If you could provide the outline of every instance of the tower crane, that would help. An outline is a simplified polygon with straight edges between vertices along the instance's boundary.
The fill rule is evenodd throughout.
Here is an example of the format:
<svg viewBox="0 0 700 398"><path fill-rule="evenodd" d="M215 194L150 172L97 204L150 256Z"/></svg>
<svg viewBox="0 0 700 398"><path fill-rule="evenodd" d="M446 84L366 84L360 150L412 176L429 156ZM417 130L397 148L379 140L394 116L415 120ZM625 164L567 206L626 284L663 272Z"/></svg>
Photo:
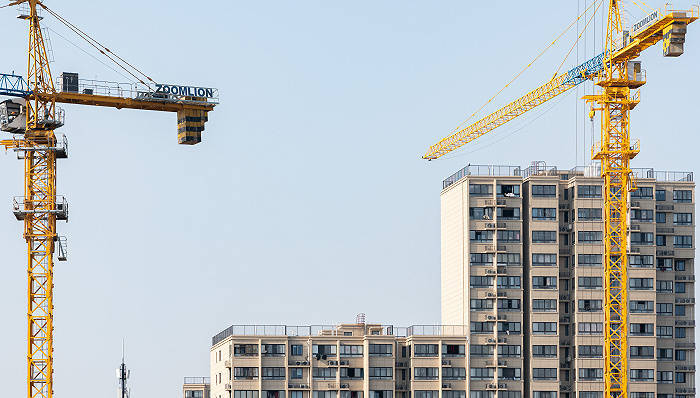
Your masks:
<svg viewBox="0 0 700 398"><path fill-rule="evenodd" d="M588 80L592 80L601 89L599 94L583 96L591 105L591 117L597 110L602 114L600 141L592 147L592 159L600 161L603 181L604 255L604 398L628 398L628 306L627 243L628 192L635 187L629 163L639 152L639 142L630 140L630 112L639 102L638 88L645 84L646 78L640 62L635 60L644 50L662 41L662 52L665 57L676 57L682 55L687 25L698 19L698 7L688 10L655 10L626 31L622 21L622 0L600 0L607 3L607 21L603 53L566 73L556 76L541 86L490 114L463 128L459 128L452 134L429 148L423 158L433 160L453 151L559 95Z"/></svg>
<svg viewBox="0 0 700 398"><path fill-rule="evenodd" d="M24 236L27 246L28 295L27 320L27 398L51 398L53 394L53 294L54 259L65 261L67 256L66 239L57 235L56 221L68 219L68 207L65 198L57 195L56 176L56 161L68 156L66 137L58 138L54 131L64 125L64 112L55 104L60 103L172 112L177 114L179 144L193 145L200 142L208 114L218 103L218 91L212 88L159 84L142 74L145 78L138 77L138 70L97 42L49 8L40 0L13 0L1 7L18 6L21 12L19 17L29 23L28 65L26 79L16 74L0 74L0 95L15 97L0 103L0 130L11 133L11 138L0 140L0 145L17 153L18 158L24 160L24 195L14 199L13 211L16 218L24 223ZM58 90L50 69L48 53L40 23L40 8L49 13L139 80L139 84L129 85L110 84L103 82L83 82L74 73L63 73Z"/></svg>

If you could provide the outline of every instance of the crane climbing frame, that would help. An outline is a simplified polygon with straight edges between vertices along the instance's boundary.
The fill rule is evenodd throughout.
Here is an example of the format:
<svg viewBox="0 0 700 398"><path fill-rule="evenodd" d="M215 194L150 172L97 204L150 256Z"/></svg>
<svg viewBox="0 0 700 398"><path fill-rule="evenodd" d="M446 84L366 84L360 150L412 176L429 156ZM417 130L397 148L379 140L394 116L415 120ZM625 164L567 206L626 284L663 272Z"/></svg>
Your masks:
<svg viewBox="0 0 700 398"><path fill-rule="evenodd" d="M51 398L53 394L53 368L54 256L60 261L66 260L65 238L57 235L56 221L68 219L68 206L64 198L56 193L56 160L67 157L67 146L65 138L58 140L54 131L64 125L63 112L56 106L56 102L75 104L173 112L178 116L178 143L192 145L200 142L208 114L218 103L218 97L212 102L214 89L207 89L207 97L184 95L164 95L153 90L139 91L137 96L95 94L90 91L57 90L52 77L45 42L40 25L39 7L49 10L40 0L13 0L6 6L21 5L26 11L19 16L29 22L29 36L27 74L26 80L16 74L0 75L0 95L23 98L21 104L13 103L25 118L24 126L20 129L16 123L7 130L8 117L19 118L19 111L5 116L7 120L0 120L0 129L11 132L13 138L0 140L0 145L15 151L24 162L24 196L15 199L13 211L18 220L24 221L24 237L27 247L27 374L27 398Z"/></svg>
<svg viewBox="0 0 700 398"><path fill-rule="evenodd" d="M591 106L591 118L597 110L601 112L601 140L592 147L592 159L600 161L603 181L604 255L604 361L604 398L628 398L628 276L627 272L628 252L628 194L635 186L629 162L639 153L639 142L630 140L630 112L639 102L638 88L646 83L646 77L640 62L634 60L646 49L663 40L663 55L673 57L682 55L687 25L698 19L698 7L688 10L675 10L655 11L633 26L632 34L623 28L622 17L622 0L607 0L608 8L604 53L565 73L555 77L533 91L443 139L429 148L423 159L433 160L453 151L589 79L602 89L601 93L583 97Z"/></svg>

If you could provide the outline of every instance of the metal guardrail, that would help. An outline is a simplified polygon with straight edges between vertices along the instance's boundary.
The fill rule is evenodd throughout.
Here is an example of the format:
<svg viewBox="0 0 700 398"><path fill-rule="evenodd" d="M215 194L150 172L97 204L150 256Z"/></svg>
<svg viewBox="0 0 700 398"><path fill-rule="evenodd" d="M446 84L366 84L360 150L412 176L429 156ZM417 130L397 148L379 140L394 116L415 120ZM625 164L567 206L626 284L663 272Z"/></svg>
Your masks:
<svg viewBox="0 0 700 398"><path fill-rule="evenodd" d="M474 176L521 176L521 169L519 166L503 165L471 165L471 164L459 170L443 181L443 189L444 189L456 182L462 178L469 175Z"/></svg>
<svg viewBox="0 0 700 398"><path fill-rule="evenodd" d="M210 384L210 377L184 377L184 383L182 384Z"/></svg>

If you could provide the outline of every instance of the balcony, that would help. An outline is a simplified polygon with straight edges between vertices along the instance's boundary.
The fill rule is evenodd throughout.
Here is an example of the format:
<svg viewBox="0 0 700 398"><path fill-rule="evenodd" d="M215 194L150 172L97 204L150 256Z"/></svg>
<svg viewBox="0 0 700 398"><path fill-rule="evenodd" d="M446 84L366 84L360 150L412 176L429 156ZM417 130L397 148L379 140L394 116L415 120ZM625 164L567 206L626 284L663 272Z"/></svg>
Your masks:
<svg viewBox="0 0 700 398"><path fill-rule="evenodd" d="M49 215L54 215L57 220L67 221L68 217L68 205L64 196L56 196L52 202L49 198L43 199L38 198L32 199L28 199L22 196L17 197L13 198L13 213L17 220L22 221L29 215L36 218L41 218L46 217Z"/></svg>

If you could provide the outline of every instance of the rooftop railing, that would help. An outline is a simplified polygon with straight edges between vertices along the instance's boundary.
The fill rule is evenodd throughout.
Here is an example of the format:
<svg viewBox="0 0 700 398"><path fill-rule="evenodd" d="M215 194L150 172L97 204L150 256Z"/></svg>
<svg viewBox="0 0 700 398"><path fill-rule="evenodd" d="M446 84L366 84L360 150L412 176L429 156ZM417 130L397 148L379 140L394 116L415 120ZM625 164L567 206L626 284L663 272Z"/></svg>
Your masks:
<svg viewBox="0 0 700 398"><path fill-rule="evenodd" d="M472 165L470 164L455 173L443 181L443 189L444 189L456 182L462 178L469 175L474 176L521 176L521 169L519 166L501 165Z"/></svg>
<svg viewBox="0 0 700 398"><path fill-rule="evenodd" d="M210 377L184 377L184 384L210 384Z"/></svg>

